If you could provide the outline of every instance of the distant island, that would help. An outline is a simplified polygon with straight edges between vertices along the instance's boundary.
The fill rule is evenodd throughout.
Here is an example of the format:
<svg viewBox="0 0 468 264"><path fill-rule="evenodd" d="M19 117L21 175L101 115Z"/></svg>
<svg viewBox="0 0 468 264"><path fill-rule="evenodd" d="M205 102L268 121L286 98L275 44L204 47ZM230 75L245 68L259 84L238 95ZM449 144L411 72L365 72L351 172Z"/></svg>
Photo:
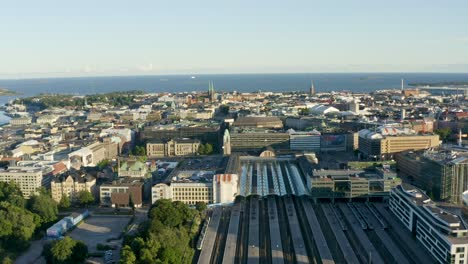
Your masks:
<svg viewBox="0 0 468 264"><path fill-rule="evenodd" d="M468 86L468 82L438 82L428 83L422 82L419 82L415 83L410 83L407 85L412 86L427 86L432 87L449 86Z"/></svg>
<svg viewBox="0 0 468 264"><path fill-rule="evenodd" d="M0 88L0 96L5 96L18 95L18 93L4 88Z"/></svg>

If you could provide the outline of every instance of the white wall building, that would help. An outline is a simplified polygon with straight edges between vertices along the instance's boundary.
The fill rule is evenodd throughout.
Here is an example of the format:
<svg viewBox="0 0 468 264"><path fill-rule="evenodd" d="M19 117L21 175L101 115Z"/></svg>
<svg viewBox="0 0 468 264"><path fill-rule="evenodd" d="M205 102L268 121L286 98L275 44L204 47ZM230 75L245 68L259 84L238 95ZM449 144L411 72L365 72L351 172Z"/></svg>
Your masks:
<svg viewBox="0 0 468 264"><path fill-rule="evenodd" d="M389 203L390 209L393 213L404 225L409 230L416 235L417 240L424 246L439 263L445 263L468 264L468 229L467 225L461 217L436 206L427 195L420 190L408 184L402 184L392 189Z"/></svg>

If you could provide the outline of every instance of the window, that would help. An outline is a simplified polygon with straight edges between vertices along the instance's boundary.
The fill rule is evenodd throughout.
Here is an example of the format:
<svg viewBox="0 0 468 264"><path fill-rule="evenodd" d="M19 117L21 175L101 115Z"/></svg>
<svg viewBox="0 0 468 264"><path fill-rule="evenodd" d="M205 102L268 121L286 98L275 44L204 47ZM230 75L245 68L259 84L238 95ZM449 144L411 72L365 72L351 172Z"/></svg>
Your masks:
<svg viewBox="0 0 468 264"><path fill-rule="evenodd" d="M463 253L465 250L465 248L463 247L457 247L456 249L456 253Z"/></svg>

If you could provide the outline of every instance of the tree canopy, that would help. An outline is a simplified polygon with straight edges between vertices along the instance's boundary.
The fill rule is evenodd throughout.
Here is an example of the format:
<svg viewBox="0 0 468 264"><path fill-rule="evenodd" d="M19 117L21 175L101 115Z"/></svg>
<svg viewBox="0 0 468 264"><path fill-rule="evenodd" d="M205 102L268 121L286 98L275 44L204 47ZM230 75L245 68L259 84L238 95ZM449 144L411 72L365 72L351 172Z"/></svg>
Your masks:
<svg viewBox="0 0 468 264"><path fill-rule="evenodd" d="M83 190L78 193L78 197L77 197L79 205L85 206L89 205L95 202L94 196L88 191L87 190Z"/></svg>
<svg viewBox="0 0 468 264"><path fill-rule="evenodd" d="M75 240L67 236L67 237L56 241L44 247L43 255L46 259L48 263L56 264L75 263L83 263L88 255L88 248L83 242Z"/></svg>
<svg viewBox="0 0 468 264"><path fill-rule="evenodd" d="M57 219L58 209L57 203L53 200L48 192L43 189L41 189L38 194L32 196L28 202L28 208L30 211L39 215L41 219L41 223L49 223Z"/></svg>
<svg viewBox="0 0 468 264"><path fill-rule="evenodd" d="M440 139L443 141L447 140L448 138L452 133L452 132L451 128L447 127L448 128L443 128L437 129L433 132L438 135L439 135Z"/></svg>
<svg viewBox="0 0 468 264"><path fill-rule="evenodd" d="M194 252L190 245L194 238L196 232L191 228L196 225L196 230L200 221L198 212L181 202L171 202L170 200L160 199L153 205L148 214L149 220L141 226L139 235L125 239L125 244L122 250L120 264L147 263L191 263Z"/></svg>

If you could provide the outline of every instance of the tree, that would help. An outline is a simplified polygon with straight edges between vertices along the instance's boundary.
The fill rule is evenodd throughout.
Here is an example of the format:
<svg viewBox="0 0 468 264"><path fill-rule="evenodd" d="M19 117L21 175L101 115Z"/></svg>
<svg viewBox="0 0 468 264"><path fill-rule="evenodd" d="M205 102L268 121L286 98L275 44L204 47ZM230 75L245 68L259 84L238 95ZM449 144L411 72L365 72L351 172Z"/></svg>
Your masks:
<svg viewBox="0 0 468 264"><path fill-rule="evenodd" d="M13 205L20 207L24 207L25 205L25 200L21 191L18 185L13 181L9 182L0 182L0 201L6 201Z"/></svg>
<svg viewBox="0 0 468 264"><path fill-rule="evenodd" d="M298 114L302 116L305 116L310 115L310 109L308 108L301 108L300 110L299 108Z"/></svg>
<svg viewBox="0 0 468 264"><path fill-rule="evenodd" d="M437 129L433 132L438 135L439 135L440 139L443 141L447 140L448 138L452 133L452 132L451 128L448 127L446 128Z"/></svg>
<svg viewBox="0 0 468 264"><path fill-rule="evenodd" d="M88 248L83 242L74 240L67 236L61 240L55 241L50 245L44 247L43 253L48 263L60 264L71 263L83 263L88 255Z"/></svg>
<svg viewBox="0 0 468 264"><path fill-rule="evenodd" d="M101 170L102 170L110 164L110 161L107 159L105 159L103 160L99 162L98 161L97 167Z"/></svg>
<svg viewBox="0 0 468 264"><path fill-rule="evenodd" d="M32 196L28 203L28 209L32 212L38 214L41 218L41 223L48 223L56 220L57 218L58 210L57 203L52 199L50 195L45 189L41 189L38 194Z"/></svg>
<svg viewBox="0 0 468 264"><path fill-rule="evenodd" d="M122 250L119 263L122 264L132 264L136 263L136 259L135 255L130 247L131 246L125 245Z"/></svg>
<svg viewBox="0 0 468 264"><path fill-rule="evenodd" d="M202 212L207 209L207 206L205 202L197 202L196 205L196 210L200 212Z"/></svg>
<svg viewBox="0 0 468 264"><path fill-rule="evenodd" d="M60 209L67 209L71 206L71 202L70 198L66 195L63 195L59 203L59 205L58 205Z"/></svg>
<svg viewBox="0 0 468 264"><path fill-rule="evenodd" d="M10 204L7 202L0 202L0 240L5 247L15 251L22 248L26 247L33 234L40 222L40 217L37 215L23 208Z"/></svg>
<svg viewBox="0 0 468 264"><path fill-rule="evenodd" d="M198 154L203 155L204 155L206 151L205 150L205 145L201 144L200 143L198 150Z"/></svg>
<svg viewBox="0 0 468 264"><path fill-rule="evenodd" d="M227 105L221 105L219 108L220 113L222 113L224 115L228 115L229 113L230 107Z"/></svg>
<svg viewBox="0 0 468 264"><path fill-rule="evenodd" d="M84 191L80 191L78 194L78 201L80 205L85 206L92 204L95 200L94 197L89 191L85 190Z"/></svg>
<svg viewBox="0 0 468 264"><path fill-rule="evenodd" d="M144 145L136 145L132 151L132 154L136 156L146 156L146 149Z"/></svg>
<svg viewBox="0 0 468 264"><path fill-rule="evenodd" d="M213 145L209 143L206 143L205 146L205 154L206 154L208 155L213 153Z"/></svg>

